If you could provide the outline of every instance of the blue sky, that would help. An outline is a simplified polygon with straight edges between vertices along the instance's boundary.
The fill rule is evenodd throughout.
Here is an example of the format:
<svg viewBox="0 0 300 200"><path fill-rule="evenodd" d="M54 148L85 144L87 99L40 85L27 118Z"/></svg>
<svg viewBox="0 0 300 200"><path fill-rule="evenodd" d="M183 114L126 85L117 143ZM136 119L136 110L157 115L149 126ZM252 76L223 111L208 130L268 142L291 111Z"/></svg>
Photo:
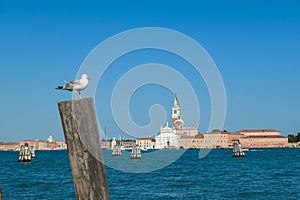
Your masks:
<svg viewBox="0 0 300 200"><path fill-rule="evenodd" d="M65 80L73 80L82 62L92 49L102 41L115 34L130 29L142 27L163 27L181 32L193 38L205 48L218 67L224 82L227 98L227 112L224 130L233 131L241 129L272 128L280 130L284 134L300 132L299 114L300 84L300 3L296 1L257 1L166 1L88 1L0 1L0 36L1 40L0 51L1 92L0 141L16 141L24 139L44 139L51 135L58 139L64 139L56 102L67 100L72 97L71 93L57 91L53 89ZM135 93L131 102L132 116L138 124L144 125L150 122L146 112L154 102L164 105L169 118L173 95L168 89L156 86L146 86ZM129 54L116 61L114 65L126 65L127 70L134 64L152 62L165 63L173 66L191 80L195 80L192 69L179 67L187 65L185 61L163 52L146 51ZM99 86L96 95L97 112L100 123L107 125L108 135L113 136L123 135L115 125L108 110L109 100L102 94L109 94L113 84L125 71L113 66L104 78L108 83ZM200 77L195 87L201 106L201 117L199 129L205 133L210 116L210 98L203 81ZM193 119L188 119L186 123L191 124Z"/></svg>

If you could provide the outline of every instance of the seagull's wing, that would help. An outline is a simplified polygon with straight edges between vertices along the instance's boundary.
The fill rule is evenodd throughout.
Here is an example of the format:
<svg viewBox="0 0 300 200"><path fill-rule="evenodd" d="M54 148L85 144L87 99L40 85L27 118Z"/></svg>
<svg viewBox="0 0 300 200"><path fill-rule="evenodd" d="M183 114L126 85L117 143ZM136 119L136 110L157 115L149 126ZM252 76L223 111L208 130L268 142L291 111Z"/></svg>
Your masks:
<svg viewBox="0 0 300 200"><path fill-rule="evenodd" d="M74 87L79 84L77 82L75 79L75 81L71 81L71 82L65 84L63 87L65 90L73 91Z"/></svg>
<svg viewBox="0 0 300 200"><path fill-rule="evenodd" d="M74 80L68 83L72 84L76 84L74 85L80 84L80 81L78 80Z"/></svg>
<svg viewBox="0 0 300 200"><path fill-rule="evenodd" d="M64 90L66 90L73 91L74 87L80 84L80 81L78 80L75 80L68 82L63 86Z"/></svg>

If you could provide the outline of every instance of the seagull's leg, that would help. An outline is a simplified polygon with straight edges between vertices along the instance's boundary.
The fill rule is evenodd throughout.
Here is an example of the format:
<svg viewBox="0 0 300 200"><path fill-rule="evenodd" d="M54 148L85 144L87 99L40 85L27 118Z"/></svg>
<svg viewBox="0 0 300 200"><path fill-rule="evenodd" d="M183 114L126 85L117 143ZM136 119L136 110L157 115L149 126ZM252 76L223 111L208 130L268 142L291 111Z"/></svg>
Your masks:
<svg viewBox="0 0 300 200"><path fill-rule="evenodd" d="M79 90L79 98L82 99L80 92Z"/></svg>
<svg viewBox="0 0 300 200"><path fill-rule="evenodd" d="M77 98L77 93L73 91L73 97L75 101Z"/></svg>
<svg viewBox="0 0 300 200"><path fill-rule="evenodd" d="M74 97L75 101L77 99L79 99L80 94L80 92L78 96L78 91L75 91L74 93Z"/></svg>

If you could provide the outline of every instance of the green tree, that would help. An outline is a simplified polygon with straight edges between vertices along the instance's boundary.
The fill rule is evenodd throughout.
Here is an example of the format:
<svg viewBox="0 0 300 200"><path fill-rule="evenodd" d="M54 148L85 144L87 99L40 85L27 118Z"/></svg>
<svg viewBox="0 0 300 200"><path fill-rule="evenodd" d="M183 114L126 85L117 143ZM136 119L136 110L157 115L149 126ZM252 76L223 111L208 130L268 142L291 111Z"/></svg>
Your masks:
<svg viewBox="0 0 300 200"><path fill-rule="evenodd" d="M288 142L291 143L297 142L297 137L294 136L296 135L290 134L288 136Z"/></svg>

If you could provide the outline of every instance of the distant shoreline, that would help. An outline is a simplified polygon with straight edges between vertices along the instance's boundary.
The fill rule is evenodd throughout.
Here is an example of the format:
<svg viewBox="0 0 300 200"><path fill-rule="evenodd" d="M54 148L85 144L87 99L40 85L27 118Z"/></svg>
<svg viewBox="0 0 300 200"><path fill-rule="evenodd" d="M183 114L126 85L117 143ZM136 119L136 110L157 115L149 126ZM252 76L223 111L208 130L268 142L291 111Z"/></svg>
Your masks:
<svg viewBox="0 0 300 200"><path fill-rule="evenodd" d="M233 149L231 148L190 148L186 149L152 149L155 150L170 150L174 151L178 150L182 151L183 150L200 150L204 149L205 150L209 149L214 150L214 149L217 150ZM298 146L296 147L273 147L257 148L251 148L249 151L260 149L300 149L300 147ZM67 149L37 149L34 151L67 151ZM0 150L0 152L17 152L20 150ZM112 149L102 148L102 150L110 150ZM126 151L125 149L124 151Z"/></svg>

